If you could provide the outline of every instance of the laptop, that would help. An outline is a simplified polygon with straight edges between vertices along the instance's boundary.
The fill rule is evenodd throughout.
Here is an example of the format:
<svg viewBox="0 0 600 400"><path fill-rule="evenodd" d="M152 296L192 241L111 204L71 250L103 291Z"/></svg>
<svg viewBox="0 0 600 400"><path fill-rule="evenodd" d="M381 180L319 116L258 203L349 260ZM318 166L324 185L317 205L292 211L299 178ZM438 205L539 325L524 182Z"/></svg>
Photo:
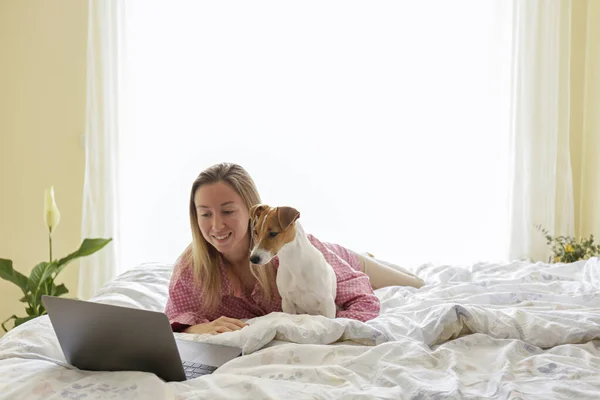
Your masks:
<svg viewBox="0 0 600 400"><path fill-rule="evenodd" d="M168 319L164 313L160 312L44 295L42 301L46 309L64 355L68 363L82 370L107 371L139 371L153 373L165 381L183 381L211 373L227 362L241 355L241 348L175 339Z"/></svg>

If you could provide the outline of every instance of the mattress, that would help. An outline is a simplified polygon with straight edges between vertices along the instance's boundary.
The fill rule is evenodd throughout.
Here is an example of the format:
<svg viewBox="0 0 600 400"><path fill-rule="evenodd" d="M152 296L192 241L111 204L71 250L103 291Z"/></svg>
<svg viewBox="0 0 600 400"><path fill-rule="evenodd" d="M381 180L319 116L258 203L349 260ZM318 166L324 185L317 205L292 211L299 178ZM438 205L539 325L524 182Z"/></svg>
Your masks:
<svg viewBox="0 0 600 400"><path fill-rule="evenodd" d="M181 339L240 346L245 354L227 363L212 374L183 382L164 382L153 374L140 372L100 372L79 370L67 364L47 316L36 318L10 331L0 341L0 399L371 399L599 399L600 393L600 259L592 259L569 264L555 264L516 262L503 264L481 263L470 265L422 265L415 272L428 283L423 288L389 287L375 291L382 304L380 315L367 323L345 319L331 320L323 317L274 313L247 321L249 326L239 331L213 336L175 333ZM162 311L166 303L172 266L163 264L143 264L124 273L106 285L90 301Z"/></svg>

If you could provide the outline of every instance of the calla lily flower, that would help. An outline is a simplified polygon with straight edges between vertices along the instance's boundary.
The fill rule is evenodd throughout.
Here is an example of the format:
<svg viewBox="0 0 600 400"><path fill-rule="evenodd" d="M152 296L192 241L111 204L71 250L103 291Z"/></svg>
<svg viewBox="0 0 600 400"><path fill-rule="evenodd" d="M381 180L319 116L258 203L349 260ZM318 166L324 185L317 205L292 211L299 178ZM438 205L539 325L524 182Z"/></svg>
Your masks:
<svg viewBox="0 0 600 400"><path fill-rule="evenodd" d="M60 213L57 207L54 197L54 190L52 186L45 190L45 196L44 219L49 229L49 231L51 234L58 224L60 220Z"/></svg>

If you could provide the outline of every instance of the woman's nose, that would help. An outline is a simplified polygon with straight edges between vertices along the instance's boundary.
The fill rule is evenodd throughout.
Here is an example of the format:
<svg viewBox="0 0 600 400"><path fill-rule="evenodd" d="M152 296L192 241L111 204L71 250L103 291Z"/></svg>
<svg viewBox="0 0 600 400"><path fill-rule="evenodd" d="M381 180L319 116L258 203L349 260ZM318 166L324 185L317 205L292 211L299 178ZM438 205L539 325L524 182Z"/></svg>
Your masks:
<svg viewBox="0 0 600 400"><path fill-rule="evenodd" d="M223 220L220 216L216 215L215 215L213 219L213 229L217 230L224 226Z"/></svg>

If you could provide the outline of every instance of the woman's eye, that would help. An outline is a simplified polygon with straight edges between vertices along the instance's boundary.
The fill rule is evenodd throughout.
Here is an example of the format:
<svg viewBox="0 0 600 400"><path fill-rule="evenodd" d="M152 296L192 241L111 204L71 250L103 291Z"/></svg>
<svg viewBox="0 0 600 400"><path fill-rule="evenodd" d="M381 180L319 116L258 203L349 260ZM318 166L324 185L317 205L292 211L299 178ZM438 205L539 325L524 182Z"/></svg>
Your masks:
<svg viewBox="0 0 600 400"><path fill-rule="evenodd" d="M280 233L278 232L269 232L269 237L273 238L277 236Z"/></svg>
<svg viewBox="0 0 600 400"><path fill-rule="evenodd" d="M223 211L224 214L231 214L235 211L228 210L227 211Z"/></svg>
<svg viewBox="0 0 600 400"><path fill-rule="evenodd" d="M204 213L206 214L202 214L199 216L203 217L207 217L210 215L208 214Z"/></svg>

